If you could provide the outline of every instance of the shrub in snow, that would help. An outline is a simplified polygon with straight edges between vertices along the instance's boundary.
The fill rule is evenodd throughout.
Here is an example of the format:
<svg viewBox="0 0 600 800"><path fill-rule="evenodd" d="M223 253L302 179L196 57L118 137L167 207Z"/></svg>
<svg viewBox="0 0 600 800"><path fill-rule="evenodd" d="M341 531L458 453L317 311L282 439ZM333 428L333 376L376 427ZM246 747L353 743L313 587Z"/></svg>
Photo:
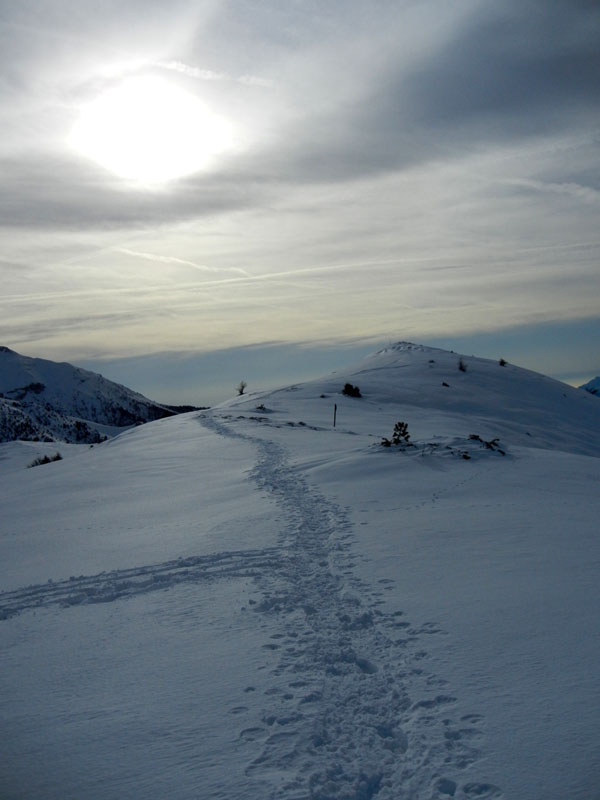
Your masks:
<svg viewBox="0 0 600 800"><path fill-rule="evenodd" d="M243 395L245 390L247 386L247 383L243 380L242 380L237 387L237 391L239 396Z"/></svg>
<svg viewBox="0 0 600 800"><path fill-rule="evenodd" d="M358 386L354 386L350 383L346 383L342 391L342 394L352 397L360 397L362 396Z"/></svg>
<svg viewBox="0 0 600 800"><path fill-rule="evenodd" d="M403 443L408 443L410 438L408 431L408 427L406 422L399 421L395 424L392 439L392 443L396 445Z"/></svg>
<svg viewBox="0 0 600 800"><path fill-rule="evenodd" d="M413 446L410 442L410 435L408 432L407 422L399 421L395 425L391 441L384 437L382 440L381 445L385 447L398 446Z"/></svg>
<svg viewBox="0 0 600 800"><path fill-rule="evenodd" d="M55 461L62 460L62 455L58 452L51 456L44 455L46 456L35 458L27 467L30 468L40 465L47 464Z"/></svg>
<svg viewBox="0 0 600 800"><path fill-rule="evenodd" d="M505 366L507 362L502 358L500 358L499 363L500 366Z"/></svg>
<svg viewBox="0 0 600 800"><path fill-rule="evenodd" d="M458 364L458 369L463 372L467 372L467 368L462 358L460 358Z"/></svg>
<svg viewBox="0 0 600 800"><path fill-rule="evenodd" d="M499 453L502 455L506 454L504 450L500 447L498 438L493 439L489 441L483 440L479 435L475 434L470 434L468 438L472 441L476 441L481 443L486 449L494 451Z"/></svg>

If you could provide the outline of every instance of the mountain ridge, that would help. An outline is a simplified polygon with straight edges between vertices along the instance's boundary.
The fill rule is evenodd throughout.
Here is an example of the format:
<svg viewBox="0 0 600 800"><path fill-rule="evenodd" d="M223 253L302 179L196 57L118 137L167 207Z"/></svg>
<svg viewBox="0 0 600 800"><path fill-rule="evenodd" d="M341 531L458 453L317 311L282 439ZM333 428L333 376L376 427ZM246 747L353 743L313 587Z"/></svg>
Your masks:
<svg viewBox="0 0 600 800"><path fill-rule="evenodd" d="M150 400L141 394L105 378L99 374L62 362L24 356L5 346L0 346L0 441L11 441L16 439L92 443L101 441L122 428L170 416L176 413L173 409Z"/></svg>

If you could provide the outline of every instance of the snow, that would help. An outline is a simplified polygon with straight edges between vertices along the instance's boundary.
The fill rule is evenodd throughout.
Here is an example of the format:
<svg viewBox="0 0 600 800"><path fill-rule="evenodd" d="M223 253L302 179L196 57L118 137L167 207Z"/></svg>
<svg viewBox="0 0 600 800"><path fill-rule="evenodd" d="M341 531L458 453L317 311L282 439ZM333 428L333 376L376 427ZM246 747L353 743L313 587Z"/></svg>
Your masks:
<svg viewBox="0 0 600 800"><path fill-rule="evenodd" d="M595 376L597 377L593 378L585 384L579 387L579 388L583 389L597 397L600 393L600 376Z"/></svg>
<svg viewBox="0 0 600 800"><path fill-rule="evenodd" d="M21 438L34 440L96 443L121 431L124 427L172 415L172 411L149 400L142 395L104 378L100 375L73 366L65 362L60 363L23 356L5 347L0 347L0 441L10 441Z"/></svg>
<svg viewBox="0 0 600 800"><path fill-rule="evenodd" d="M0 795L9 798L266 798L326 800L480 798L587 800L597 795L600 779L598 749L598 513L600 408L595 397L516 367L463 356L467 372L457 370L458 355L402 343L323 380L235 398L215 409L152 422L94 447L71 445L60 462L25 470L24 443L0 444L1 517L0 556L1 715L7 732L0 747ZM407 422L412 446L383 448L379 443L399 419ZM344 382L360 385L362 399L340 395ZM483 443L497 438L505 455Z"/></svg>

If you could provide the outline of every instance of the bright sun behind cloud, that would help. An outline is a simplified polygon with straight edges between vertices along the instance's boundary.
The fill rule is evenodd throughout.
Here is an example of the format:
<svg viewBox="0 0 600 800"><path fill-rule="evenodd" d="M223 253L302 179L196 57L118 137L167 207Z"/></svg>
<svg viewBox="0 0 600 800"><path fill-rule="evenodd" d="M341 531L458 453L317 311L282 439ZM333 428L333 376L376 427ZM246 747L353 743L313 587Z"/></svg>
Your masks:
<svg viewBox="0 0 600 800"><path fill-rule="evenodd" d="M230 148L233 143L233 128L226 120L212 112L193 95L162 79L154 77L136 77L125 80L118 86L105 92L83 107L69 137L69 143L78 151L119 176L143 184L160 184L207 168L219 154Z"/></svg>

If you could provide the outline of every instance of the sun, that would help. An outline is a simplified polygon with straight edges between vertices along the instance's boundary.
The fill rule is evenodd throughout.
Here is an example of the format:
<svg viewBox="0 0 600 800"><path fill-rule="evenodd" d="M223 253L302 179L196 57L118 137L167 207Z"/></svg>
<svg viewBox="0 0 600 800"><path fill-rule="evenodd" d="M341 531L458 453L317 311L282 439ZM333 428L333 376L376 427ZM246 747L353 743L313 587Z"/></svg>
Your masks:
<svg viewBox="0 0 600 800"><path fill-rule="evenodd" d="M218 155L231 148L233 143L233 131L230 123L210 110L195 96L160 78L148 76L129 78L116 87L106 91L83 107L69 137L69 144L79 152L121 177L144 184L160 184L210 167Z"/></svg>

